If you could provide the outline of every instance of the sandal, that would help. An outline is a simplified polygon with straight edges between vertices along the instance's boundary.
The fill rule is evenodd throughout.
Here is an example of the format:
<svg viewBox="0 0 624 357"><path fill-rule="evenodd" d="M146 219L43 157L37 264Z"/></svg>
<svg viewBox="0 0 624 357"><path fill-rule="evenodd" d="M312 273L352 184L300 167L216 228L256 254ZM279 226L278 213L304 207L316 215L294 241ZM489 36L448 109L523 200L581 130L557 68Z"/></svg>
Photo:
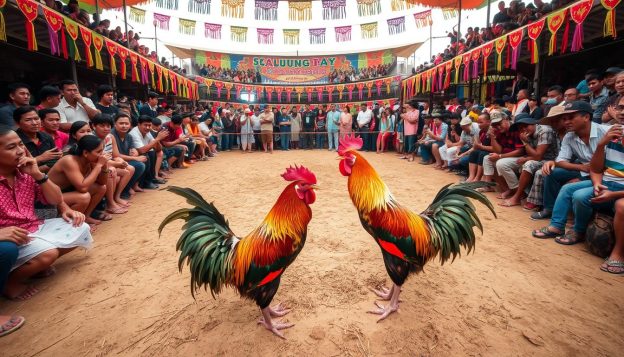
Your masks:
<svg viewBox="0 0 624 357"><path fill-rule="evenodd" d="M496 192L496 190L492 187L488 186L486 187L481 187L476 189L476 191L481 193L490 192Z"/></svg>
<svg viewBox="0 0 624 357"><path fill-rule="evenodd" d="M113 219L113 217L109 214L103 211L98 211L94 218L101 221L109 221Z"/></svg>
<svg viewBox="0 0 624 357"><path fill-rule="evenodd" d="M555 242L556 242L563 245L574 245L581 242L585 241L585 239L584 235L578 233L572 230L569 230L562 236L555 238Z"/></svg>
<svg viewBox="0 0 624 357"><path fill-rule="evenodd" d="M608 258L607 258L600 267L601 270L612 274L624 274L624 261L612 260Z"/></svg>
<svg viewBox="0 0 624 357"><path fill-rule="evenodd" d="M531 220L538 220L547 219L551 217L552 216L552 212L544 210L536 212L534 212L530 217Z"/></svg>
<svg viewBox="0 0 624 357"><path fill-rule="evenodd" d="M561 233L557 233L552 231L548 229L548 225L538 230L534 230L531 235L535 238L542 239L558 238L563 234Z"/></svg>
<svg viewBox="0 0 624 357"><path fill-rule="evenodd" d="M11 317L7 322L2 325L0 325L0 337L3 336L7 335L19 329L25 322L25 318L21 316L11 316Z"/></svg>

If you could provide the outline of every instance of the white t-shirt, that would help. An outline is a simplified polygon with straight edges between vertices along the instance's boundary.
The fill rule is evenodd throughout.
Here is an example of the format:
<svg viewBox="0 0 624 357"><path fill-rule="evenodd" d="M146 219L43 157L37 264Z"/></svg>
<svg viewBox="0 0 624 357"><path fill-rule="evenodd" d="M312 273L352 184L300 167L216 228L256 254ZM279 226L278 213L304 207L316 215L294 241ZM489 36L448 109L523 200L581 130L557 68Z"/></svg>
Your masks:
<svg viewBox="0 0 624 357"><path fill-rule="evenodd" d="M205 122L201 122L199 125L200 132L205 135L209 135L204 133L206 132L210 132L211 130Z"/></svg>
<svg viewBox="0 0 624 357"><path fill-rule="evenodd" d="M77 121L81 121L90 122L90 120L86 110L82 106L82 105L76 102L76 107L69 105L65 99L63 97L58 107L53 108L59 112L60 116L60 123L73 123ZM83 97L83 100L86 105L96 110L96 108L92 101L88 97Z"/></svg>
<svg viewBox="0 0 624 357"><path fill-rule="evenodd" d="M260 131L261 129L261 125L259 115L257 117L255 114L251 116L252 129L255 131Z"/></svg>
<svg viewBox="0 0 624 357"><path fill-rule="evenodd" d="M144 137L141 133L138 128L139 127L134 127L131 131L130 129L129 135L132 139L133 144L133 148L138 149L144 146L148 145L154 140L153 136L148 132Z"/></svg>
<svg viewBox="0 0 624 357"><path fill-rule="evenodd" d="M367 109L366 111L360 111L358 114L357 118L357 122L359 126L367 126L371 121L373 113L371 110Z"/></svg>

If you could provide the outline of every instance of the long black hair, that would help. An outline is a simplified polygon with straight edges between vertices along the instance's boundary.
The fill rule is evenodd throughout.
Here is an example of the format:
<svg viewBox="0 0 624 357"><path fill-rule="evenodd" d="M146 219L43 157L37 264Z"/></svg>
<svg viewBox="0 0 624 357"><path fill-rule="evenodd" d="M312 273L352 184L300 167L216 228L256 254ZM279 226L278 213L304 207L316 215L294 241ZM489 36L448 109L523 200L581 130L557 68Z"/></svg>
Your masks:
<svg viewBox="0 0 624 357"><path fill-rule="evenodd" d="M72 122L71 128L70 126L69 133L70 137L68 143L69 145L76 144L77 140L76 142L75 136L77 132L85 126L89 125L90 124L84 121L77 121L73 123Z"/></svg>
<svg viewBox="0 0 624 357"><path fill-rule="evenodd" d="M94 135L85 135L78 141L76 145L72 147L69 153L71 155L77 156L81 156L86 151L90 151L88 152L95 150L101 143L103 141Z"/></svg>

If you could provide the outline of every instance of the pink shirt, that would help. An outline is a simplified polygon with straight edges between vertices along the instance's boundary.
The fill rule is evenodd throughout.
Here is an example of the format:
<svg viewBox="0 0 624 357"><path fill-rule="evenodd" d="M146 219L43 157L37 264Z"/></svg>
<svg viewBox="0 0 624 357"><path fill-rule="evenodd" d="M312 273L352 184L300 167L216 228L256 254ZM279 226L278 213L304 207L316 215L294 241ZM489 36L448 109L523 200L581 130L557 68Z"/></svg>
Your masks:
<svg viewBox="0 0 624 357"><path fill-rule="evenodd" d="M67 144L68 146L69 138L69 134L65 133L61 131L57 130L55 134L50 134L53 138L55 143L55 146L60 150L62 150ZM47 133L49 134L50 133L46 132Z"/></svg>
<svg viewBox="0 0 624 357"><path fill-rule="evenodd" d="M34 232L38 229L40 222L35 213L34 209L36 201L47 204L43 195L41 188L30 175L24 174L16 170L14 181L14 187L10 187L8 180L4 177L0 175L0 228L15 226L28 230L30 232Z"/></svg>
<svg viewBox="0 0 624 357"><path fill-rule="evenodd" d="M417 133L418 126L419 112L418 110L413 110L405 113L404 122L404 133L406 136L409 135L416 135ZM410 123L407 119L414 121L414 123Z"/></svg>

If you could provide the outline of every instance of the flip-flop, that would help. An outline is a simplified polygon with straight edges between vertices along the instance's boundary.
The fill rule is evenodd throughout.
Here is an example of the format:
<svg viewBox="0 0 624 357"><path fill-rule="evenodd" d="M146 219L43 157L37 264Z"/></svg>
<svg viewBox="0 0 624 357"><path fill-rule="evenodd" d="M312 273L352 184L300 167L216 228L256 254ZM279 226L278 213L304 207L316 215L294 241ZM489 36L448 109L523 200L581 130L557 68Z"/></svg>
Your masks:
<svg viewBox="0 0 624 357"><path fill-rule="evenodd" d="M561 236L563 234L550 231L547 226L538 230L534 230L532 233L533 238L544 239L557 238Z"/></svg>
<svg viewBox="0 0 624 357"><path fill-rule="evenodd" d="M585 237L580 237L578 233L574 232L573 230L569 230L562 236L556 237L555 240L556 243L564 245L574 245L581 242L585 241Z"/></svg>
<svg viewBox="0 0 624 357"><path fill-rule="evenodd" d="M607 272L613 274L619 275L620 274L624 274L624 261L617 261L613 260L608 262Z"/></svg>
<svg viewBox="0 0 624 357"><path fill-rule="evenodd" d="M120 207L113 209L108 209L105 211L111 214L124 214L128 212L128 210L124 208Z"/></svg>
<svg viewBox="0 0 624 357"><path fill-rule="evenodd" d="M95 219L102 221L109 221L113 219L113 217L109 214L103 211L100 211L97 215Z"/></svg>
<svg viewBox="0 0 624 357"><path fill-rule="evenodd" d="M56 272L56 268L52 266L51 266L46 269L38 273L31 276L31 279L41 279L49 277L55 274Z"/></svg>
<svg viewBox="0 0 624 357"><path fill-rule="evenodd" d="M507 199L502 202L498 203L499 206L506 207L510 207L519 206L520 204L521 203L515 204L510 203L508 199Z"/></svg>
<svg viewBox="0 0 624 357"><path fill-rule="evenodd" d="M476 191L482 193L489 192L493 192L497 191L493 188L488 186L489 187L481 187L476 189Z"/></svg>
<svg viewBox="0 0 624 357"><path fill-rule="evenodd" d="M11 297L12 296L7 296L5 295L6 298L13 301L23 301L27 300L31 298L39 292L39 290L33 286L31 285L25 288L22 292L15 296Z"/></svg>
<svg viewBox="0 0 624 357"><path fill-rule="evenodd" d="M7 322L2 325L0 325L0 337L4 336L16 331L17 330L25 323L25 318L21 316L11 316L11 317Z"/></svg>

